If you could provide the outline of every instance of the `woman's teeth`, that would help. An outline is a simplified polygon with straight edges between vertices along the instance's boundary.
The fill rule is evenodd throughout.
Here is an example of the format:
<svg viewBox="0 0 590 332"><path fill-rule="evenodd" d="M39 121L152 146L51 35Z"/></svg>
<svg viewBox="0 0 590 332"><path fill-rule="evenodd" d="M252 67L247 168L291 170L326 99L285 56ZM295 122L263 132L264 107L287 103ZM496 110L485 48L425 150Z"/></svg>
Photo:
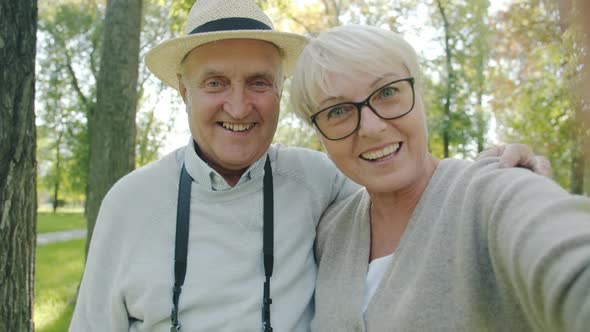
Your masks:
<svg viewBox="0 0 590 332"><path fill-rule="evenodd" d="M396 143L383 148L379 150L375 151L368 152L361 154L361 158L365 159L366 160L375 160L391 154L398 150L400 147L400 143Z"/></svg>
<svg viewBox="0 0 590 332"><path fill-rule="evenodd" d="M221 125L226 129L236 132L240 132L248 130L254 126L254 123L239 124L237 123L222 122Z"/></svg>

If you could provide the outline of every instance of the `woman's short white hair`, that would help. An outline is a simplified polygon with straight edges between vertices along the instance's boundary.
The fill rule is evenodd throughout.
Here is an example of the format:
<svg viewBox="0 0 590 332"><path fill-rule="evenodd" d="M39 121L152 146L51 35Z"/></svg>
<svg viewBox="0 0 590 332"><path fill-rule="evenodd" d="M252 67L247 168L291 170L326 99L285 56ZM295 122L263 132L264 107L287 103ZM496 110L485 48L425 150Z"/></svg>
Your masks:
<svg viewBox="0 0 590 332"><path fill-rule="evenodd" d="M320 101L316 100L319 93L330 94L329 75L336 74L348 76L352 80L360 73L380 76L389 71L392 66L402 64L408 69L409 73L419 83L420 75L417 55L412 46L401 37L398 33L370 26L350 24L333 28L321 33L306 46L299 58L294 71L290 92L290 101L294 111L306 122L310 124L310 116L318 111Z"/></svg>

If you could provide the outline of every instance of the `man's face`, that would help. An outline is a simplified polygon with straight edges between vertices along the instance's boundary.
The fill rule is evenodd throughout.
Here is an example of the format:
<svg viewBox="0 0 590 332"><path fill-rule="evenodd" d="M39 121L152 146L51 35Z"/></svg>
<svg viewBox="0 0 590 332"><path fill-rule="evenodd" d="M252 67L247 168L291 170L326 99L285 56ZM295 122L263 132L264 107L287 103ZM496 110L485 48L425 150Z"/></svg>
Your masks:
<svg viewBox="0 0 590 332"><path fill-rule="evenodd" d="M270 145L277 127L281 86L277 86L277 82L282 83L281 70L281 60L278 49L270 43L251 39L229 39L206 44L192 50L185 59L183 76L179 75L179 89L187 108L190 130L201 151L201 157L213 168L221 174L243 170L262 157Z"/></svg>

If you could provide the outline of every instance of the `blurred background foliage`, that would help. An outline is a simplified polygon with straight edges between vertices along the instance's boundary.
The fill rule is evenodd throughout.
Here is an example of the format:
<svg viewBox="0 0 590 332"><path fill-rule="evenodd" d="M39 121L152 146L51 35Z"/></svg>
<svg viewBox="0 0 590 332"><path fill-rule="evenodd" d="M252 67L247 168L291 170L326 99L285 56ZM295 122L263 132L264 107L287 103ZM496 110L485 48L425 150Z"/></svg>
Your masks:
<svg viewBox="0 0 590 332"><path fill-rule="evenodd" d="M575 1L509 0L492 3L487 0L258 0L259 5L271 16L277 28L312 36L330 27L346 23L369 24L397 31L418 49L423 69L422 90L427 104L430 132L429 147L437 157L474 158L478 152L493 145L509 142L526 143L537 153L551 159L555 179L565 188L576 193L590 193L590 162L581 147L588 138L588 130L580 120L582 112L588 112L588 103L576 93L582 67L579 60L588 51L578 43L580 36L573 19L577 14ZM104 0L52 0L39 2L39 21L37 55L37 87L36 106L38 133L39 201L55 209L64 204L84 205L89 157L88 122L96 104L96 80L98 72L102 25L106 4ZM141 64L139 70L136 146L136 167L157 159L171 150L169 142L176 134L188 139L186 129L179 134L174 127L187 120L177 91L164 86ZM184 21L193 1L145 0L143 6L143 21L140 56L159 42L182 33ZM315 131L294 116L284 99L275 142L321 150ZM289 97L288 80L282 96Z"/></svg>

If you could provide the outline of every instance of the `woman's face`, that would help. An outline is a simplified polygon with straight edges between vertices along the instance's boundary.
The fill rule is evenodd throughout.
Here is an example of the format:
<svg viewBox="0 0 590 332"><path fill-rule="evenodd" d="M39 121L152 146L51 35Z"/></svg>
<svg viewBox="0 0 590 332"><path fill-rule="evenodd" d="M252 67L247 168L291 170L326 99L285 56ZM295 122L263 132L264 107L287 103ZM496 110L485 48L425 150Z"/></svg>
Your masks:
<svg viewBox="0 0 590 332"><path fill-rule="evenodd" d="M334 141L322 136L322 140L331 159L343 173L356 182L364 186L371 192L389 192L410 188L423 176L427 166L427 133L423 100L419 92L415 90L415 96L413 110L404 116L393 120L385 120L380 118L366 105L362 107L359 128L355 133L343 139ZM317 96L320 103L318 110L343 102L361 102L384 85L396 80L411 77L405 66L399 64L381 76L367 74L355 75L353 80L348 76L337 74L330 75L328 79L331 90L329 95L321 93ZM390 89L377 92L377 98L385 98L397 93L409 93L411 98L412 88L406 89ZM337 116L343 112L337 109L333 116Z"/></svg>

